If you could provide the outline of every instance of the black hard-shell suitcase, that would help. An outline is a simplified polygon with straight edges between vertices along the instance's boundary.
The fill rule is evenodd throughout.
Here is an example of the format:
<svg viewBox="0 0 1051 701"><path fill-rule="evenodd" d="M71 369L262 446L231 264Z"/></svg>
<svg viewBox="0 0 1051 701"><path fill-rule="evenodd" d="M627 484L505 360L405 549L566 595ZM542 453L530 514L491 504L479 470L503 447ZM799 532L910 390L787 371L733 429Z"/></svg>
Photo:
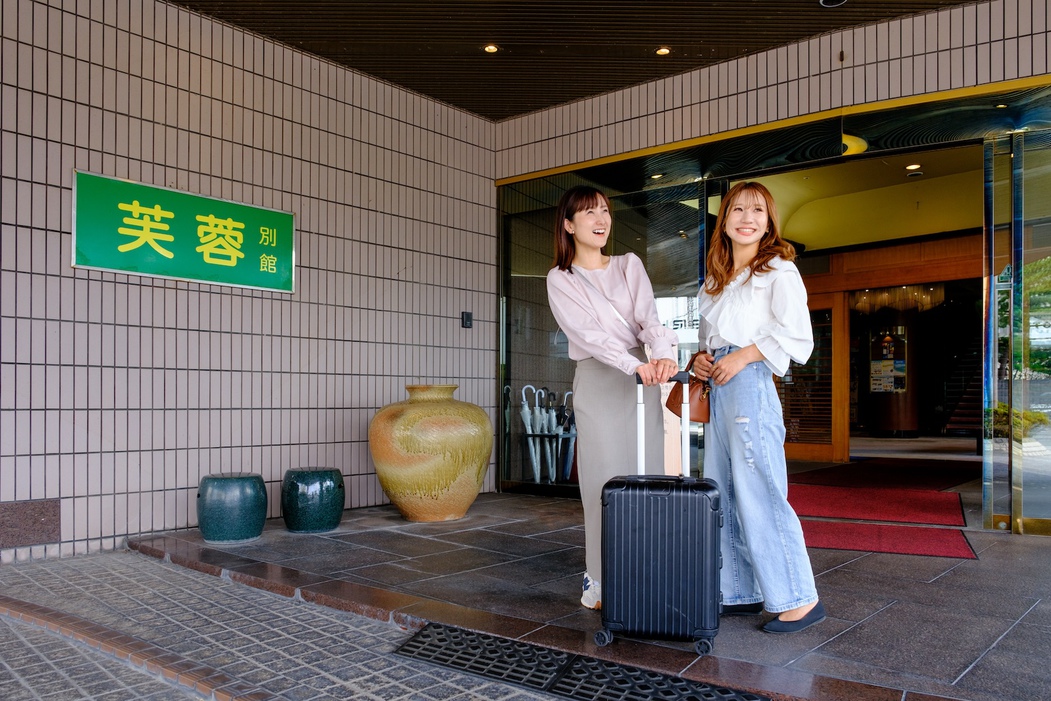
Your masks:
<svg viewBox="0 0 1051 701"><path fill-rule="evenodd" d="M716 482L695 477L643 475L644 445L642 385L640 380L638 395L639 448L636 468L640 474L612 478L603 486L602 501L603 554L602 577L602 630L594 634L597 646L609 645L615 634L648 639L693 640L698 656L710 653L718 630L721 599L719 576L720 567L719 534L724 519ZM689 422L688 391L684 391L681 471L689 465ZM687 372L680 372L674 381L688 382Z"/></svg>

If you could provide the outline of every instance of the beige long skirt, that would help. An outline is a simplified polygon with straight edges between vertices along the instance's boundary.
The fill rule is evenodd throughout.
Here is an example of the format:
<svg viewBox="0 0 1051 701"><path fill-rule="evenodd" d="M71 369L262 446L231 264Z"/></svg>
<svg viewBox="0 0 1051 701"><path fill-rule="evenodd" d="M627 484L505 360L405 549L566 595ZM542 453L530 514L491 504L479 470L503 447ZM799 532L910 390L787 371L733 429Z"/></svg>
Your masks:
<svg viewBox="0 0 1051 701"><path fill-rule="evenodd" d="M592 579L602 581L601 493L603 485L612 477L636 473L637 433L636 405L637 401L636 378L594 359L585 359L577 363L573 386L573 402L577 431L577 470L584 515L587 572ZM659 386L644 387L646 430L646 474L660 474L664 473L663 416ZM634 355L645 361L641 348Z"/></svg>

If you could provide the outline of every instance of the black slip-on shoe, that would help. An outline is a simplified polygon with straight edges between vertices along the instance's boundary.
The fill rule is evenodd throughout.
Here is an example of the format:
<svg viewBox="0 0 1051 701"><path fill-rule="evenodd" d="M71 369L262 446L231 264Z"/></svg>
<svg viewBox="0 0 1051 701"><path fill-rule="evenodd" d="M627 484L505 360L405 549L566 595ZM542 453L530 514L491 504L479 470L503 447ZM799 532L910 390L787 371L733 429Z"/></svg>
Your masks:
<svg viewBox="0 0 1051 701"><path fill-rule="evenodd" d="M826 613L823 605L819 600L813 609L800 619L795 621L785 621L775 618L765 624L762 628L763 631L770 633L792 633L799 632L826 619Z"/></svg>
<svg viewBox="0 0 1051 701"><path fill-rule="evenodd" d="M764 603L761 602L746 604L723 605L719 615L732 616L760 615L764 609Z"/></svg>

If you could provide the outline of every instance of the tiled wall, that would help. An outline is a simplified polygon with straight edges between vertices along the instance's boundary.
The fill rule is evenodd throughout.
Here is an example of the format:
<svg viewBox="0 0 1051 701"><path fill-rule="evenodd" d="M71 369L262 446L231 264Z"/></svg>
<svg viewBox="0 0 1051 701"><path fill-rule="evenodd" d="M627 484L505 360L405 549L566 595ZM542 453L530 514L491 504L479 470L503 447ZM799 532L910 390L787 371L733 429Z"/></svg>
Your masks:
<svg viewBox="0 0 1051 701"><path fill-rule="evenodd" d="M1048 74L1050 1L1046 0L994 0L825 35L800 43L726 62L708 68L606 94L500 123L496 137L496 178L508 178L552 168L839 108Z"/></svg>
<svg viewBox="0 0 1051 701"><path fill-rule="evenodd" d="M246 470L261 473L268 484L271 515L278 515L281 479L286 468L321 465L342 469L350 507L384 502L367 449L367 425L378 406L405 398L404 383L437 381L459 383L457 398L478 403L495 419L496 253L493 154L495 124L154 0L4 0L0 16L1 148L0 186L0 561L69 554L119 546L126 535L196 524L196 487L204 473ZM74 168L296 213L297 292L291 295L71 268L71 187ZM57 504L61 523L13 523ZM460 329L460 311L474 312L474 328ZM495 468L483 488L495 489Z"/></svg>

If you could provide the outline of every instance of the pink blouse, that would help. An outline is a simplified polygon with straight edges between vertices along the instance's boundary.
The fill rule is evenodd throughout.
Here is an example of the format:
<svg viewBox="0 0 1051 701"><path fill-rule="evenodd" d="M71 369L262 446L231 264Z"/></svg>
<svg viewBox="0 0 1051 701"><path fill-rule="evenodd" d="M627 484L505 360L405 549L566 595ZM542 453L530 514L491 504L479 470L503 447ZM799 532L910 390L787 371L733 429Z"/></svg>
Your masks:
<svg viewBox="0 0 1051 701"><path fill-rule="evenodd" d="M651 284L641 260L633 252L618 256L613 256L605 269L589 270L573 267L573 273L552 268L547 275L547 289L550 308L561 329L567 336L569 357L574 360L593 358L633 375L641 362L628 351L648 343L651 359L667 358L677 361L677 336L674 331L662 325L658 316Z"/></svg>

